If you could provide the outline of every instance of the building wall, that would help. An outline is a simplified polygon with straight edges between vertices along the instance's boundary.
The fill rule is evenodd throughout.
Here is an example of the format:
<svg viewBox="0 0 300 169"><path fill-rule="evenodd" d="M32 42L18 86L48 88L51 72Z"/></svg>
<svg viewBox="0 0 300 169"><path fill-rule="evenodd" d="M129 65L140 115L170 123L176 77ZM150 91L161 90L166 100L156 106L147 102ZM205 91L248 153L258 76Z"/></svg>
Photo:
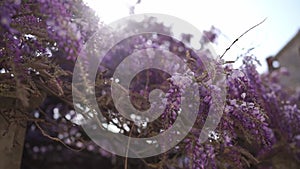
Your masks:
<svg viewBox="0 0 300 169"><path fill-rule="evenodd" d="M283 84L292 88L299 87L300 87L300 29L298 32L288 43L275 57L275 59L279 61L280 65L280 67L286 67L290 74L289 76L282 77L281 82Z"/></svg>

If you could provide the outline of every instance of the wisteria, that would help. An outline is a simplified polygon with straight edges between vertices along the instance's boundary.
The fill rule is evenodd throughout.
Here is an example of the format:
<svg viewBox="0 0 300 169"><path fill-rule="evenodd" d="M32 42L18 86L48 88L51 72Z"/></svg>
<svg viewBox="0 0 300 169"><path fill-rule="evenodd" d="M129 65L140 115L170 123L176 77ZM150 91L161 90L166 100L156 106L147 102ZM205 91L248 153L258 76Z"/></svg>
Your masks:
<svg viewBox="0 0 300 169"><path fill-rule="evenodd" d="M297 168L300 164L300 91L292 90L280 84L280 77L289 75L287 71L283 68L262 74L257 72L258 61L255 56L248 53L242 55L243 64L237 68L220 58L211 58L209 52L205 50L204 46L215 41L220 31L213 27L208 31L204 31L203 36L199 41L203 47L198 50L193 51L181 42L189 43L191 38L190 34L182 34L182 38L177 40L162 34L156 34L150 33L131 37L123 41L107 54L99 69L95 82L95 95L104 119L100 127L131 137L146 138L161 134L172 126L182 111L180 105L183 101L181 97L187 84L192 83L199 92L200 100L196 121L192 128L184 139L172 149L162 154L152 157L140 159L132 159L118 156L96 145L81 127L86 114L81 114L75 111L75 106L87 112L93 112L90 108L79 105L74 105L72 99L72 73L77 57L87 41L97 32L101 32L96 44L100 46L109 45L113 39L129 32L134 33L138 28L147 32L158 30L168 33L172 31L172 27L168 27L153 18L146 18L141 22L131 22L127 25L122 25L119 32L112 32L101 23L93 11L80 0L2 0L0 6L0 114L8 123L7 131L12 123L27 122L27 127L21 168L25 169L50 168L99 168L99 164L106 168L166 168L170 169L183 168L199 169L236 168L242 169L247 168L267 169L272 168ZM135 108L144 109L149 108L149 95L151 91L158 88L165 92L165 97L160 99L166 107L162 107L163 113L155 121L138 124L134 120L137 116L127 119L121 116L113 102L111 94L111 86L113 82L119 83L119 79L112 78L114 68L128 55L134 51L148 48L161 49L172 53L187 61L188 71L173 76L159 71L149 70L143 71L136 75L130 85L130 99ZM203 143L198 139L213 102L212 91L221 89L211 83L212 77L205 68L205 62L201 59L205 59L213 65L215 70L222 70L226 78L226 88L227 94L221 120L216 129L208 132L208 140ZM130 69L144 64L141 59L123 67ZM175 72L180 68L167 60L165 65ZM115 146L108 141L106 146ZM153 140L151 144L161 145ZM81 83L85 83L83 74ZM77 90L79 97L82 91Z"/></svg>

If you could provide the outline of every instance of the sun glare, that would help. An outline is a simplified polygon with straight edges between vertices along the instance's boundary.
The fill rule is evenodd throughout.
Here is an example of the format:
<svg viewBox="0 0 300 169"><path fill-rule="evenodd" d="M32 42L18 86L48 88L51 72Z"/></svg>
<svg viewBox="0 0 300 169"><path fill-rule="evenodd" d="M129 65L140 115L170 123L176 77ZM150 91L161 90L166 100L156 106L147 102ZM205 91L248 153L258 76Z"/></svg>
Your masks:
<svg viewBox="0 0 300 169"><path fill-rule="evenodd" d="M97 14L100 18L100 20L107 24L114 21L124 17L129 16L129 9L132 3L130 3L130 0L125 0L127 1L121 0L84 0L87 4L89 6L93 9L94 9Z"/></svg>

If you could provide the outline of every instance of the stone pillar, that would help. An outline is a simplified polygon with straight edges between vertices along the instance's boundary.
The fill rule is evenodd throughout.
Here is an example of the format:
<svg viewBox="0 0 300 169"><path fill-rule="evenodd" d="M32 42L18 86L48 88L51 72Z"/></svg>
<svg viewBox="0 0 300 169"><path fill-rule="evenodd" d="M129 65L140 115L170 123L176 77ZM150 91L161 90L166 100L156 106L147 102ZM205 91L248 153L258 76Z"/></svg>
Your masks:
<svg viewBox="0 0 300 169"><path fill-rule="evenodd" d="M25 136L26 128L25 128L19 124L13 123L11 124L7 133L6 134L7 125L8 127L8 123L0 114L0 169L19 169L21 165L24 141ZM5 135L3 134L6 133Z"/></svg>

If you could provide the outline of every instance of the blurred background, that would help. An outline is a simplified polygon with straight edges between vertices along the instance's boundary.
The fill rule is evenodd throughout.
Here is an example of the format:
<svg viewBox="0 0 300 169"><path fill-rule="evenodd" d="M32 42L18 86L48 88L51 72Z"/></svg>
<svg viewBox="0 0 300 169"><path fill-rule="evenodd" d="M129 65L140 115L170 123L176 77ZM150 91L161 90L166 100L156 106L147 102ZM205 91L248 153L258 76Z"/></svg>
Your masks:
<svg viewBox="0 0 300 169"><path fill-rule="evenodd" d="M143 13L160 13L175 16L187 21L195 26L200 30L209 30L212 25L221 31L221 35L218 39L217 45L215 45L215 49L220 56L230 44L245 31L266 18L268 19L261 25L252 30L240 39L226 54L225 60L233 60L241 54L246 53L250 48L252 54L256 55L261 62L262 66L257 68L260 73L268 70L266 59L267 57L277 55L282 48L296 35L300 27L299 16L300 18L300 1L296 0L289 0L285 1L279 0L229 0L225 1L217 0L184 0L186 1L176 0L112 0L108 1L102 0L85 0L91 8L95 10L102 21L107 24L123 17L129 16L132 13L140 14Z"/></svg>

